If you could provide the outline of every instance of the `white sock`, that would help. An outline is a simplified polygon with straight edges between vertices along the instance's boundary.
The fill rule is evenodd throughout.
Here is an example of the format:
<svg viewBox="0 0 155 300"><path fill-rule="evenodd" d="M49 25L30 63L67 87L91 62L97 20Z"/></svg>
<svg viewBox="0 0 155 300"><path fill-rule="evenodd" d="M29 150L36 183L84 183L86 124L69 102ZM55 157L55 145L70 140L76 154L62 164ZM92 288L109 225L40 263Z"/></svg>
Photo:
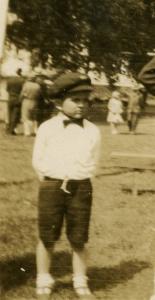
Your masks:
<svg viewBox="0 0 155 300"><path fill-rule="evenodd" d="M38 288L42 288L46 287L51 288L55 281L53 277L52 278L51 274L47 273L39 273L41 274L37 274L36 285Z"/></svg>
<svg viewBox="0 0 155 300"><path fill-rule="evenodd" d="M73 276L73 287L75 288L76 292L79 296L86 295L91 295L91 292L88 286L88 282L87 284L88 279L86 275L81 275L77 276Z"/></svg>
<svg viewBox="0 0 155 300"><path fill-rule="evenodd" d="M73 277L73 284L75 288L82 287L87 287L87 285L88 277L85 275L77 275L79 276L76 275L74 276Z"/></svg>

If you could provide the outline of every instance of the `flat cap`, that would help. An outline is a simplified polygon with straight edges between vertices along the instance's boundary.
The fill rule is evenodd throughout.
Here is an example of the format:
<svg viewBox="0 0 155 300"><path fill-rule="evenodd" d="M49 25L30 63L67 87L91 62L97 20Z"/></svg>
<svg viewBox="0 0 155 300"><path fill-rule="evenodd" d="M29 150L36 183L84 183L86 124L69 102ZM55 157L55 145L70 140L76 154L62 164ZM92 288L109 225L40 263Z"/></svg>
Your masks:
<svg viewBox="0 0 155 300"><path fill-rule="evenodd" d="M86 91L92 91L91 81L89 77L86 75L81 74L77 72L66 72L57 77L54 81L52 86L50 88L50 96L56 98L58 98L66 95L72 93Z"/></svg>

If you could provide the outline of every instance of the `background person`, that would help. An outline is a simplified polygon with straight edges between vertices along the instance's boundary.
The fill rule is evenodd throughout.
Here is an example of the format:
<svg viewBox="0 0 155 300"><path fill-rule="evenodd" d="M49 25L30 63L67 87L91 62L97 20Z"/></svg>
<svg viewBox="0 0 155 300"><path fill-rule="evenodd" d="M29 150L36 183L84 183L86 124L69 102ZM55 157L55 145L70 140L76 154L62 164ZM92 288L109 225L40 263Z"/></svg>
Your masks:
<svg viewBox="0 0 155 300"><path fill-rule="evenodd" d="M20 97L22 104L22 110L21 110L23 126L24 135L27 136L35 135L38 127L38 118L37 114L39 106L39 104L42 100L43 96L42 93L42 89L40 83L40 79L36 77L34 73L30 74L27 80L24 84L21 92Z"/></svg>
<svg viewBox="0 0 155 300"><path fill-rule="evenodd" d="M7 106L7 116L8 114L7 122L8 122L6 130L7 130L7 133L14 135L17 133L17 128L16 128L20 121L21 113L21 108L20 93L24 82L24 78L22 76L22 69L18 69L16 73L17 73L17 76L11 77L8 79L7 84L8 99Z"/></svg>
<svg viewBox="0 0 155 300"><path fill-rule="evenodd" d="M112 134L117 134L119 133L118 129L118 125L124 122L124 121L122 117L123 109L123 107L121 99L121 95L118 91L114 91L108 103L108 109L107 122L109 122L110 123L111 131Z"/></svg>
<svg viewBox="0 0 155 300"><path fill-rule="evenodd" d="M139 84L137 84L133 89L128 98L127 115L127 122L129 130L129 131L131 134L135 134L136 132L137 127L142 109L144 108L144 96L141 90L142 88L143 87Z"/></svg>
<svg viewBox="0 0 155 300"><path fill-rule="evenodd" d="M89 77L76 73L61 74L56 80L53 85L53 97L57 99L57 106L60 111L58 115L43 123L38 129L33 152L33 165L40 179L39 198L39 218L38 222L39 226L39 240L37 248L37 292L38 298L48 299L55 281L50 272L51 263L54 246L60 235L64 217L66 221L66 232L73 251L73 285L76 292L79 297L86 297L86 299L94 299L87 282L86 253L85 245L88 240L89 224L91 212L92 200L92 187L90 179L93 175L95 170L98 156L100 137L98 128L92 123L85 119L89 105L89 95L92 89Z"/></svg>

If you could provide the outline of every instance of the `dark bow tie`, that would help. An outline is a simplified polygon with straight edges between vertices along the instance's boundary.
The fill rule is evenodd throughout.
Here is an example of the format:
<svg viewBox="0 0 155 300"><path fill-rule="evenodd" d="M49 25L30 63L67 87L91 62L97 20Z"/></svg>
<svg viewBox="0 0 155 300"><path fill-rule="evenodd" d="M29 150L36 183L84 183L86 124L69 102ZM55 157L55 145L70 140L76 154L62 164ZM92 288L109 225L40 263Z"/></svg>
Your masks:
<svg viewBox="0 0 155 300"><path fill-rule="evenodd" d="M71 124L75 124L82 127L84 126L83 123L83 119L65 119L67 120L63 120L64 127L66 127Z"/></svg>

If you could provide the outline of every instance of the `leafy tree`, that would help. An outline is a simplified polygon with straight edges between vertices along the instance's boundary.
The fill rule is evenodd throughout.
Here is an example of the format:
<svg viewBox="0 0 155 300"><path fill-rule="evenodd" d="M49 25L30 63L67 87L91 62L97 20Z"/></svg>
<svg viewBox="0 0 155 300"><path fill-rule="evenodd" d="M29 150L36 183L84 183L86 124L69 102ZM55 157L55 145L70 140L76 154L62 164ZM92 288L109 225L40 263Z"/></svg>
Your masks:
<svg viewBox="0 0 155 300"><path fill-rule="evenodd" d="M94 62L98 70L104 70L110 74L118 70L122 57L126 57L130 59L132 69L136 72L143 61L144 56L147 51L151 49L154 42L154 30L151 29L155 27L154 8L152 0L113 0L58 0L34 0L36 1L27 0L23 1L19 0L10 0L10 10L18 15L18 20L8 27L8 38L20 48L25 48L29 50L38 49L37 57L44 65L50 54L53 65L68 68L75 69L82 65L87 70L90 61ZM87 49L87 55L84 55L84 49Z"/></svg>

